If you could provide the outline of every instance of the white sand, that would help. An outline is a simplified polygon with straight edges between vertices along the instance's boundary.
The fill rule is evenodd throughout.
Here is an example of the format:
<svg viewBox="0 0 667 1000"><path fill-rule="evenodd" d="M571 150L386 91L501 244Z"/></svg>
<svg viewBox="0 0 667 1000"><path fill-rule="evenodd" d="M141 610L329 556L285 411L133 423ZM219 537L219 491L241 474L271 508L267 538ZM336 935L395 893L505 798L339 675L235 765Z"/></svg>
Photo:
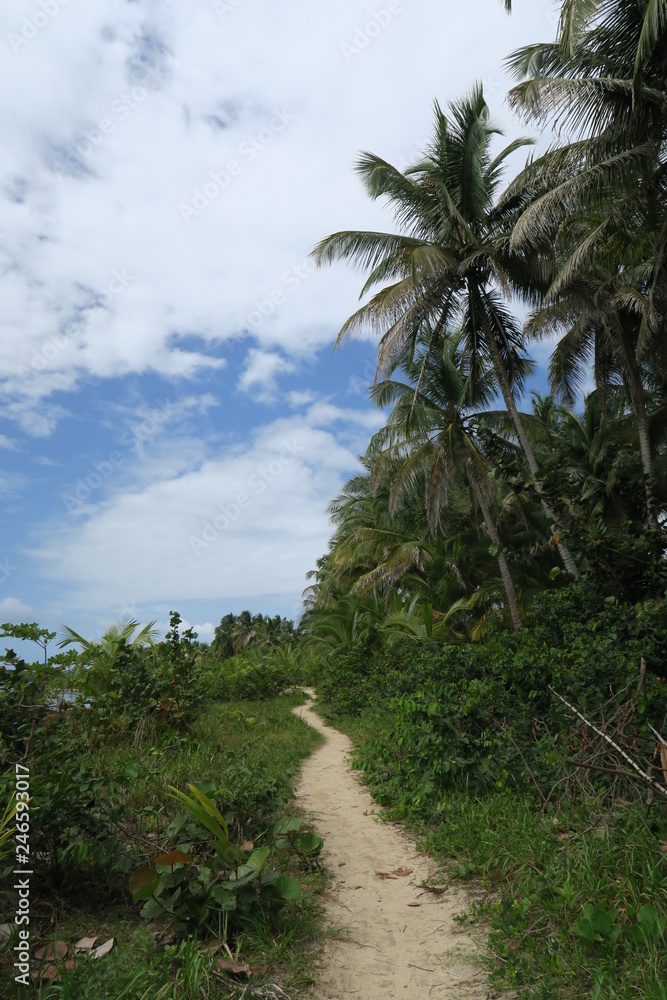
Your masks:
<svg viewBox="0 0 667 1000"><path fill-rule="evenodd" d="M452 889L435 894L423 889L422 882L436 871L432 858L417 852L413 843L398 825L376 820L378 809L356 775L349 770L350 741L347 737L324 724L309 704L293 711L325 736L327 742L305 761L297 791L297 800L311 817L316 831L326 840L321 860L332 882L327 907L331 923L346 928L345 939L327 943L316 1000L342 1000L351 996L363 1000L387 1000L391 998L479 1000L487 996L486 974L479 961L480 949L468 932L452 921L453 915L467 909L467 896ZM375 872L389 873L412 868L412 874L385 880Z"/></svg>

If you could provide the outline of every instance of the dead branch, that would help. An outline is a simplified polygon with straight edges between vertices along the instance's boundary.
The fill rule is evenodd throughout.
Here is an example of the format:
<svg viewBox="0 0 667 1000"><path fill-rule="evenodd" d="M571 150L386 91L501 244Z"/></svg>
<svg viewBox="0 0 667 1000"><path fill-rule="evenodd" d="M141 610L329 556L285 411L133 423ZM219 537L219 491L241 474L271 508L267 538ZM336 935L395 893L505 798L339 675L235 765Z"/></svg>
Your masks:
<svg viewBox="0 0 667 1000"><path fill-rule="evenodd" d="M610 737L587 719L573 706L549 685L549 690L573 713L588 727L615 749L627 762L640 777L656 791L665 798L667 798L667 788L654 780Z"/></svg>

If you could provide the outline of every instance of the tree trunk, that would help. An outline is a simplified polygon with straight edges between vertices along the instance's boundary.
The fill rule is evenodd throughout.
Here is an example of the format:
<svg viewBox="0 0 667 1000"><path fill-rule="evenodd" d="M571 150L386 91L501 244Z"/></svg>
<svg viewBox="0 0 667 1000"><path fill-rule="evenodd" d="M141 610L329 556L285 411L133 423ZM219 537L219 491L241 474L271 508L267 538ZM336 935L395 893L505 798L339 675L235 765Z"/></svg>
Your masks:
<svg viewBox="0 0 667 1000"><path fill-rule="evenodd" d="M502 580L507 598L508 606L515 630L520 630L524 625L519 611L516 593L505 554L501 551L497 557ZM501 544L497 528L494 519L492 518L485 491L476 480L473 472L469 471L467 478L475 499L481 510L487 530L492 541L496 546Z"/></svg>
<svg viewBox="0 0 667 1000"><path fill-rule="evenodd" d="M521 446L527 461L535 487L540 497L540 501L544 511L551 523L551 534L566 570L575 578L579 578L579 572L573 557L564 541L554 533L553 528L555 517L554 511L543 494L542 484L535 478L540 469L525 428L522 423L515 403L498 347L492 335L489 331L487 342L504 401L512 420Z"/></svg>
<svg viewBox="0 0 667 1000"><path fill-rule="evenodd" d="M644 389L639 368L635 357L625 353L628 393L637 425L647 507L647 515L650 527L654 530L659 531L659 525L655 508L655 477L648 428L648 419L646 409Z"/></svg>

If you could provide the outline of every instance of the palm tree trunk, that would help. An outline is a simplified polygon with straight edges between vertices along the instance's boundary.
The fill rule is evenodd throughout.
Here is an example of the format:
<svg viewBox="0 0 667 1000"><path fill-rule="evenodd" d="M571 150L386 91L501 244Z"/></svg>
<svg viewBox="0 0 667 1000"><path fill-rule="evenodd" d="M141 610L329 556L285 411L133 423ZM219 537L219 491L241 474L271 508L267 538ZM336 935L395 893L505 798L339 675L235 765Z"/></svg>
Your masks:
<svg viewBox="0 0 667 1000"><path fill-rule="evenodd" d="M579 571L572 555L564 540L555 534L553 527L556 518L553 510L543 494L542 484L536 478L539 471L539 466L525 428L522 424L496 342L493 336L489 331L487 342L491 357L501 390L505 404L513 422L519 441L525 456L535 487L540 497L540 501L544 511L551 524L551 534L560 556L567 571L575 578L579 578Z"/></svg>
<svg viewBox="0 0 667 1000"><path fill-rule="evenodd" d="M659 525L655 508L655 479L648 427L648 418L646 408L644 388L636 356L625 352L625 363L628 393L637 425L647 507L647 514L650 527L659 532Z"/></svg>
<svg viewBox="0 0 667 1000"><path fill-rule="evenodd" d="M497 557L501 576L506 594L508 606L515 631L524 627L518 607L518 603L515 589L505 554L501 551ZM476 480L473 473L469 472L467 478L475 499L482 512L486 528L492 541L496 546L501 544L496 524L491 514L485 491Z"/></svg>

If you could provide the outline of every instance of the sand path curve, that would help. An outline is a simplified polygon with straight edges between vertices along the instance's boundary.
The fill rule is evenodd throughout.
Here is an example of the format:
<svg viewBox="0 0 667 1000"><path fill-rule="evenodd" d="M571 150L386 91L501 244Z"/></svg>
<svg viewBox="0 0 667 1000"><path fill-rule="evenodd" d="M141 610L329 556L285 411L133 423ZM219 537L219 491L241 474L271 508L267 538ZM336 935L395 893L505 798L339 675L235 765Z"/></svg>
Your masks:
<svg viewBox="0 0 667 1000"><path fill-rule="evenodd" d="M379 822L371 813L378 808L349 766L350 741L346 736L324 724L309 703L292 710L324 735L327 741L304 762L295 798L311 817L316 830L326 841L321 860L332 882L327 908L330 921L345 928L345 937L328 943L320 972L320 984L314 996L319 1000L390 1000L396 998L415 1000L481 1000L487 996L486 974L479 964L480 946L451 918L466 908L466 897L451 890L435 894L423 889L422 881L434 873L435 864L429 856L417 852L413 842L398 825ZM388 875L411 868L411 873L383 879L378 872ZM314 699L314 690L305 690Z"/></svg>

